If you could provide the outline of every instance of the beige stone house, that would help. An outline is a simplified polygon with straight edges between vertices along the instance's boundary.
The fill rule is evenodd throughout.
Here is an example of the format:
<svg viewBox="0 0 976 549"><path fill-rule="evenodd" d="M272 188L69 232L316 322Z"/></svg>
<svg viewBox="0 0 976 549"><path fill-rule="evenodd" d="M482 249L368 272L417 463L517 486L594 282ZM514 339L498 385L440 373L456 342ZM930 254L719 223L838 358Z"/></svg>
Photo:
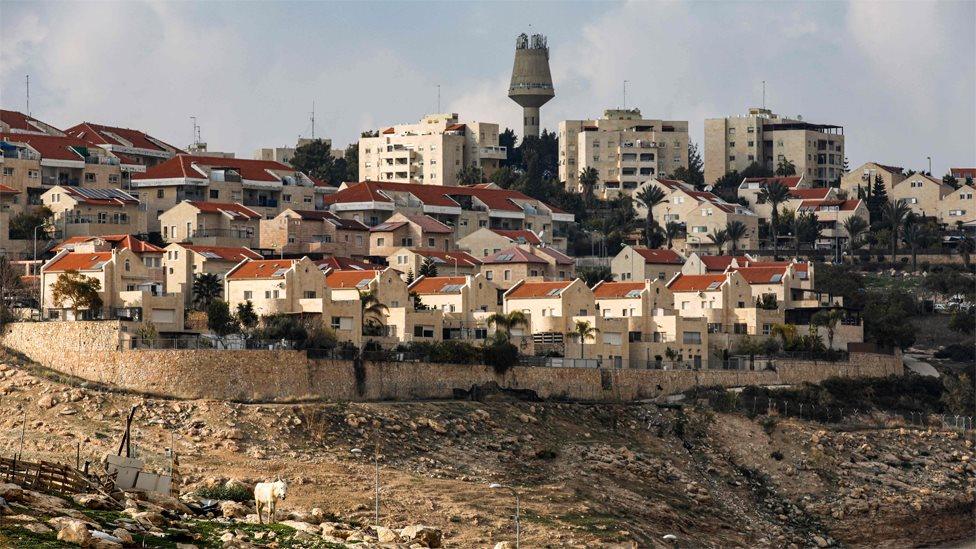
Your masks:
<svg viewBox="0 0 976 549"><path fill-rule="evenodd" d="M876 179L880 178L890 198L893 188L906 179L903 168L894 166L880 164L875 162L869 162L853 169L842 177L840 188L848 192L848 196L858 198L859 188L864 197L868 195L868 188L873 186Z"/></svg>
<svg viewBox="0 0 976 549"><path fill-rule="evenodd" d="M940 202L939 215L939 221L943 224L951 228L955 228L958 223L971 224L976 220L976 187L969 185L961 185L958 189L944 196Z"/></svg>
<svg viewBox="0 0 976 549"><path fill-rule="evenodd" d="M237 246L255 247L259 242L259 237L261 214L239 203L230 203L195 201L183 201L163 213L159 218L161 224L163 241L169 242L188 242L198 245L239 247Z"/></svg>
<svg viewBox="0 0 976 549"><path fill-rule="evenodd" d="M498 169L500 161L507 158L506 148L499 145L499 125L494 123L476 122L461 123L456 113L426 115L419 123L398 125L382 129L377 137L364 137L359 139L359 175L365 180L452 186L458 185L457 173L464 167L471 166L479 167L487 178Z"/></svg>
<svg viewBox="0 0 976 549"><path fill-rule="evenodd" d="M140 259L147 269L151 281L165 285L165 276L162 263L166 250L128 234L117 234L113 235L87 236L72 237L63 241L51 250L56 253L65 250L72 252L97 252L110 251L114 249L129 249Z"/></svg>
<svg viewBox="0 0 976 549"><path fill-rule="evenodd" d="M908 205L915 214L922 217L939 218L939 214L942 208L942 202L944 198L954 193L955 189L951 186L944 183L940 180L923 174L914 174L907 177L895 186L888 194L890 200L896 200Z"/></svg>
<svg viewBox="0 0 976 549"><path fill-rule="evenodd" d="M318 210L302 210L286 209L272 219L260 220L260 247L287 254L322 253L358 258L369 256L369 229L359 221L341 218L331 212Z"/></svg>
<svg viewBox="0 0 976 549"><path fill-rule="evenodd" d="M519 244L526 245L540 246L544 243L535 233L529 230L515 230L491 229L486 227L477 230L457 240L458 248L466 251L477 257L486 257L502 250Z"/></svg>
<svg viewBox="0 0 976 549"><path fill-rule="evenodd" d="M606 109L603 118L592 120L566 120L559 123L559 177L569 190L580 193L579 174L587 168L594 168L600 178L593 193L606 200L621 195L632 195L643 181L656 177L667 177L680 167L688 168L688 122L643 118L639 109Z"/></svg>
<svg viewBox="0 0 976 549"><path fill-rule="evenodd" d="M40 272L41 302L45 310L45 317L52 320L117 319L129 326L128 331L134 331L141 323L152 322L159 332L179 332L183 330L183 301L180 295L163 293L161 284L153 281L153 276L138 255L128 248L117 248L110 251L91 252L62 250L42 266ZM101 289L99 293L103 303L102 311L81 310L75 313L70 302L55 303L52 288L62 274L74 272L99 281Z"/></svg>
<svg viewBox="0 0 976 549"><path fill-rule="evenodd" d="M746 228L746 236L738 244L739 248L754 248L758 246L758 215L740 204L732 204L709 192L697 191L691 186L681 181L664 179L651 179L641 186L650 185L661 189L665 195L665 200L655 206L653 212L655 221L663 227L670 222L674 222L685 227L687 235L685 241L678 251L686 255L694 251L719 251L707 235L724 229L730 221L740 221ZM639 217L646 216L646 209L635 202L635 208Z"/></svg>
<svg viewBox="0 0 976 549"><path fill-rule="evenodd" d="M649 249L645 247L627 245L611 261L610 265L613 278L618 281L669 280L676 274L680 272L685 262L684 258L672 249Z"/></svg>
<svg viewBox="0 0 976 549"><path fill-rule="evenodd" d="M454 340L484 341L494 327L487 324L487 317L502 310L499 289L480 274L460 276L420 277L409 286L409 292L417 295L424 306L440 310L443 314L443 340Z"/></svg>
<svg viewBox="0 0 976 549"><path fill-rule="evenodd" d="M692 253L688 257L681 269L681 274L692 275L698 275L724 273L730 267L744 266L755 259L748 255L737 256L721 255L711 255Z"/></svg>
<svg viewBox="0 0 976 549"><path fill-rule="evenodd" d="M816 247L825 249L838 248L842 249L849 236L844 228L844 223L851 217L860 217L867 221L869 220L869 212L865 201L858 199L828 199L824 200L802 200L796 211L800 213L810 212L816 216L820 229L820 237L816 243Z"/></svg>
<svg viewBox="0 0 976 549"><path fill-rule="evenodd" d="M428 260L433 262L437 269L437 274L441 276L460 276L471 275L480 273L482 261L465 252L459 251L446 252L440 251L401 248L386 258L388 265L405 275L412 273L415 277L419 274L421 266Z"/></svg>
<svg viewBox="0 0 976 549"><path fill-rule="evenodd" d="M89 141L114 154L127 159L127 163L147 167L151 167L161 163L183 152L183 151L139 130L109 126L87 122L83 122L65 130L67 135Z"/></svg>
<svg viewBox="0 0 976 549"><path fill-rule="evenodd" d="M369 229L370 247L369 255L373 257L387 257L400 248L408 248L422 250L430 250L447 252L455 249L454 242L454 232L451 228L427 215L408 215L396 213L384 222Z"/></svg>
<svg viewBox="0 0 976 549"><path fill-rule="evenodd" d="M531 277L547 280L570 280L575 278L575 264L572 259L551 248L540 248L520 245L505 249L482 259L481 273L500 288L509 289L519 281Z"/></svg>
<svg viewBox="0 0 976 549"><path fill-rule="evenodd" d="M106 235L123 233L130 234L145 234L147 230L146 212L142 204L137 199L121 189L94 189L79 187L64 187L57 185L41 195L42 202L54 213L53 222L62 232L65 237Z"/></svg>
<svg viewBox="0 0 976 549"><path fill-rule="evenodd" d="M172 243L165 247L162 262L165 279L166 292L181 294L187 307L191 304L193 297L193 281L199 274L213 274L223 279L227 272L246 259L256 260L263 259L260 254L246 247L231 247L203 246L184 243Z"/></svg>

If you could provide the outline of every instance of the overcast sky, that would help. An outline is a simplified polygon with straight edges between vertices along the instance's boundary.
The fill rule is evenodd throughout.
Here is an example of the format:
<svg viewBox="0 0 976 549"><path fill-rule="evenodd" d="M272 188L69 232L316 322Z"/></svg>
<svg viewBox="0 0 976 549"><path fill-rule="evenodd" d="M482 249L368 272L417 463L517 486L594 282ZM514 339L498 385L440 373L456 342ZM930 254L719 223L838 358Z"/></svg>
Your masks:
<svg viewBox="0 0 976 549"><path fill-rule="evenodd" d="M32 115L62 128L84 121L138 128L181 148L193 137L190 116L197 116L210 148L249 157L257 147L293 145L297 137L310 135L310 105L316 104L316 136L328 136L340 147L356 139L362 130L415 121L437 108L437 85L441 85L441 111L460 113L462 119L495 122L521 130L519 108L506 97L516 35L523 31L547 34L557 97L542 109L543 126L555 129L559 120L598 117L605 108L622 105L622 82L629 79L627 105L639 107L647 117L689 120L692 140L701 142L704 118L741 114L762 101L762 80L767 80L767 105L776 112L844 126L851 166L870 160L920 169L932 155L934 171L941 176L949 166L976 166L976 2L954 2L532 3L347 3L301 2L19 3L5 0L0 7L0 104L7 109L25 110L25 75L30 74Z"/></svg>

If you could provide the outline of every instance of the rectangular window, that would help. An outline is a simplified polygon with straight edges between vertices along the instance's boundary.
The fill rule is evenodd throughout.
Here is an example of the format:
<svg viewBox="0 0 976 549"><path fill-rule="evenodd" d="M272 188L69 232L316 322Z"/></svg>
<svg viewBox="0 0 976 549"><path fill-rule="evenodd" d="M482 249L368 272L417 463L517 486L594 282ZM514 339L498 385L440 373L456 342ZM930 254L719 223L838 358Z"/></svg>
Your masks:
<svg viewBox="0 0 976 549"><path fill-rule="evenodd" d="M91 173L87 172L84 175L85 182L91 183L97 181L97 177L95 173Z"/></svg>
<svg viewBox="0 0 976 549"><path fill-rule="evenodd" d="M686 332L688 331L682 333L683 337L682 340L684 344L701 344L701 336L700 332Z"/></svg>
<svg viewBox="0 0 976 549"><path fill-rule="evenodd" d="M770 335L771 333L772 328L772 324L766 323L764 323L762 327L762 334L765 335Z"/></svg>
<svg viewBox="0 0 976 549"><path fill-rule="evenodd" d="M316 292L314 291L304 291L302 296L306 299L315 299L316 297Z"/></svg>
<svg viewBox="0 0 976 549"><path fill-rule="evenodd" d="M210 191L209 189L209 198L212 199L218 199L219 197L219 190L215 189L211 189Z"/></svg>
<svg viewBox="0 0 976 549"><path fill-rule="evenodd" d="M251 300L253 296L253 292L251 291L244 291L243 294L243 298L246 300Z"/></svg>
<svg viewBox="0 0 976 549"><path fill-rule="evenodd" d="M3 170L3 175L6 176L10 176L14 175L14 168L10 167L4 167Z"/></svg>

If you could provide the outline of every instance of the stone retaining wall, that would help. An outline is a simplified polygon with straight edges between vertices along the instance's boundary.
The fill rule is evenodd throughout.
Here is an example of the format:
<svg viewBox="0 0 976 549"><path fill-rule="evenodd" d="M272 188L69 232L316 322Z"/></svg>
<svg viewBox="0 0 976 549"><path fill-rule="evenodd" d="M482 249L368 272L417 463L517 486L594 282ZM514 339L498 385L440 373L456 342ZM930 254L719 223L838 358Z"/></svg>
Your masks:
<svg viewBox="0 0 976 549"><path fill-rule="evenodd" d="M900 355L852 353L849 362L777 361L777 371L754 372L725 370L679 371L623 369L615 370L568 368L516 367L500 376L487 366L416 363L363 363L358 379L353 361L311 360L301 351L118 350L119 323L101 322L52 322L48 323L15 323L7 326L0 343L48 367L73 376L142 393L179 398L202 398L251 402L319 400L342 401L408 400L452 398L455 389L467 389L493 381L506 388L534 390L540 397L587 401L632 400L679 392L700 385L744 386L816 382L831 377L868 377L903 374Z"/></svg>

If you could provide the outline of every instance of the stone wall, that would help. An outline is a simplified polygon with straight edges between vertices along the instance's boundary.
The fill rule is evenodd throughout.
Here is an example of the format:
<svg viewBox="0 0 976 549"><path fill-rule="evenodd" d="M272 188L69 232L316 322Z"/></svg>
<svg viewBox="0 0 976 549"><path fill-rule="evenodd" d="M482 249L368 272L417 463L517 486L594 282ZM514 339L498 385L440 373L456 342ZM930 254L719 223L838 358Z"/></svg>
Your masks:
<svg viewBox="0 0 976 549"><path fill-rule="evenodd" d="M443 399L453 397L455 389L467 389L493 381L506 388L534 390L540 397L587 401L636 400L679 392L700 385L744 386L815 382L831 377L870 377L903 374L900 355L853 353L849 362L777 361L775 371L737 371L733 370L673 371L628 369L612 370L569 368L516 367L500 376L487 366L416 363L363 363L358 371L352 361L311 360L298 351L118 350L119 323L101 322L10 323L0 339L1 344L51 368L73 376L142 393L179 398L204 398L250 402L318 400L341 401Z"/></svg>

